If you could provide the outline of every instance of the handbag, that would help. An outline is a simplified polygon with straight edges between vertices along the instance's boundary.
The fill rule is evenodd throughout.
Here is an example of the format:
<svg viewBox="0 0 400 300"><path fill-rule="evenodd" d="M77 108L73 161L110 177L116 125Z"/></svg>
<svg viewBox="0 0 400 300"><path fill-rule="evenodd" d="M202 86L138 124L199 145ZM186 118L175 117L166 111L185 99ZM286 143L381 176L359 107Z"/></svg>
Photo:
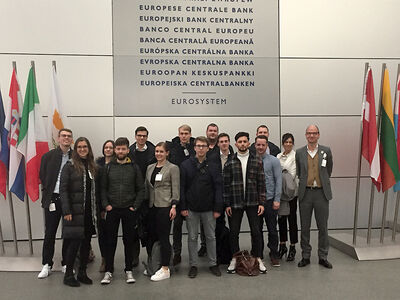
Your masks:
<svg viewBox="0 0 400 300"><path fill-rule="evenodd" d="M260 274L258 260L254 257L246 250L242 251L240 251L236 253L235 253L233 257L236 258L236 273L242 276L256 276Z"/></svg>

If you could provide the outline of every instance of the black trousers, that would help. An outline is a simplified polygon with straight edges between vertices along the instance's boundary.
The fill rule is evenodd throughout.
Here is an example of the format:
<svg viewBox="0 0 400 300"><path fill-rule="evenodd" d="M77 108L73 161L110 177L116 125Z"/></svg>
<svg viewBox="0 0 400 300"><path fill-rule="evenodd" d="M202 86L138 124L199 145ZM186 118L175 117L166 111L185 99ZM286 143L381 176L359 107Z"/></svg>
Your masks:
<svg viewBox="0 0 400 300"><path fill-rule="evenodd" d="M262 239L261 246L261 252L263 255L264 246L263 227L264 219L267 226L268 234L268 241L267 246L270 250L270 256L274 258L279 258L278 247L278 239L277 222L278 210L273 210L273 200L267 200L265 206L264 214L260 218L260 223L261 241Z"/></svg>
<svg viewBox="0 0 400 300"><path fill-rule="evenodd" d="M170 207L152 207L149 212L149 217L148 230L149 234L148 253L151 252L153 245L156 241L160 241L161 257L161 262L162 266L169 266L171 255L171 246L170 242L169 237L171 226L171 221L169 215L170 211Z"/></svg>
<svg viewBox="0 0 400 300"><path fill-rule="evenodd" d="M66 252L66 264L67 268L66 273L67 276L73 274L73 270L74 264L79 250L80 254L80 265L79 270L86 270L90 248L91 237L91 233L85 233L85 239L66 239L68 246Z"/></svg>
<svg viewBox="0 0 400 300"><path fill-rule="evenodd" d="M287 227L287 223L289 223L289 227L290 241L291 244L295 244L298 243L298 235L297 214L297 197L293 198L290 202L289 200L290 210L290 214L287 216L279 216L278 221L280 242L287 242L288 240Z"/></svg>
<svg viewBox="0 0 400 300"><path fill-rule="evenodd" d="M53 259L55 250L55 239L57 231L62 215L62 211L60 199L59 194L53 194L52 198L52 202L55 203L56 211L51 211L47 208L44 209L45 225L45 233L42 251L42 263L43 265L47 264L52 267L53 263ZM62 259L61 264L65 265L66 252L68 245L69 240L63 240L62 251Z"/></svg>
<svg viewBox="0 0 400 300"><path fill-rule="evenodd" d="M101 215L98 215L97 220L97 234L99 247L102 258L105 258L106 254L107 241L106 236L106 223L105 219L101 219Z"/></svg>
<svg viewBox="0 0 400 300"><path fill-rule="evenodd" d="M230 241L231 247L233 254L240 251L239 242L239 235L243 214L245 211L247 216L251 233L252 243L252 247L251 254L256 257L261 257L261 232L259 227L260 223L260 218L257 214L258 210L258 206L253 206L249 207L245 207L244 209L236 209L232 208L232 216L228 218L230 230Z"/></svg>
<svg viewBox="0 0 400 300"><path fill-rule="evenodd" d="M173 221L173 245L174 255L181 255L182 247L182 228L184 219L181 214L179 209L177 209L176 217Z"/></svg>
<svg viewBox="0 0 400 300"><path fill-rule="evenodd" d="M107 213L106 220L106 237L107 241L106 262L106 272L114 272L114 260L117 243L118 235L118 231L120 222L122 223L123 241L124 245L125 261L125 271L131 271L133 267L132 263L133 261L133 247L134 243L138 238L137 233L135 229L136 219L136 212L131 211L129 208L114 208Z"/></svg>

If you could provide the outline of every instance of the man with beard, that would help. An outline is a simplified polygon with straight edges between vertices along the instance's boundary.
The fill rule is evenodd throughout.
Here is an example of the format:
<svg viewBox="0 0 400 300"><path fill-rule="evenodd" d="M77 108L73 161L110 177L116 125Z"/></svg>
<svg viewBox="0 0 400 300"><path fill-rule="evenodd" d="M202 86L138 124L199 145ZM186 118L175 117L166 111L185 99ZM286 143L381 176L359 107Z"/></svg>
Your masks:
<svg viewBox="0 0 400 300"><path fill-rule="evenodd" d="M138 237L134 228L136 223L137 211L143 201L144 195L144 183L140 169L137 164L133 163L128 157L129 149L129 140L124 137L120 137L115 142L115 148L116 160L111 161L108 165L101 179L101 197L103 206L107 212L106 221L107 243L105 276L101 282L103 284L109 284L112 279L112 274L114 270L114 259L117 242L119 225L122 221L123 240L125 253L125 267L126 283L135 283L132 272L133 264L133 246Z"/></svg>

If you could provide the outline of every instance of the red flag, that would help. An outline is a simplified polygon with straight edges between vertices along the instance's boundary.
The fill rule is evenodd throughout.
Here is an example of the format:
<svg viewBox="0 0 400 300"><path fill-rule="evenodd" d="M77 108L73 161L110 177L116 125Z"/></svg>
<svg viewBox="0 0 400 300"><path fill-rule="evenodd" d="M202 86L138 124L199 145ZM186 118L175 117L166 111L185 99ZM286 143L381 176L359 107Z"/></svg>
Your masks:
<svg viewBox="0 0 400 300"><path fill-rule="evenodd" d="M372 72L371 68L368 68L365 80L363 98L363 109L362 113L363 119L362 153L362 156L369 162L370 166L370 175L372 180L376 186L379 192L381 187L381 181L380 160L379 151L378 136L376 122L375 100L374 93L373 81Z"/></svg>

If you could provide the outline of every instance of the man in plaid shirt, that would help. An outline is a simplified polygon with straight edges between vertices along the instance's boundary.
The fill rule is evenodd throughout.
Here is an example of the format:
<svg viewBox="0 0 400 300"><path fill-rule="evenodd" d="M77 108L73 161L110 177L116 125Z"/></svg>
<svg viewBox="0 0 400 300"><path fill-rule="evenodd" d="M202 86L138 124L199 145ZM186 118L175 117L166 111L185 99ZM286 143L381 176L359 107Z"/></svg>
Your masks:
<svg viewBox="0 0 400 300"><path fill-rule="evenodd" d="M260 216L264 211L264 206L266 199L266 191L265 178L262 161L253 154L249 152L249 134L246 132L238 132L235 137L236 145L238 152L225 165L223 172L224 182L224 202L229 221L230 233L230 241L233 254L240 251L239 244L239 235L243 213L246 212L251 232L252 244L251 254L257 258L259 263L260 272L266 273L266 268L261 259L261 232L259 228ZM236 265L236 259L232 258L227 273L235 273Z"/></svg>

